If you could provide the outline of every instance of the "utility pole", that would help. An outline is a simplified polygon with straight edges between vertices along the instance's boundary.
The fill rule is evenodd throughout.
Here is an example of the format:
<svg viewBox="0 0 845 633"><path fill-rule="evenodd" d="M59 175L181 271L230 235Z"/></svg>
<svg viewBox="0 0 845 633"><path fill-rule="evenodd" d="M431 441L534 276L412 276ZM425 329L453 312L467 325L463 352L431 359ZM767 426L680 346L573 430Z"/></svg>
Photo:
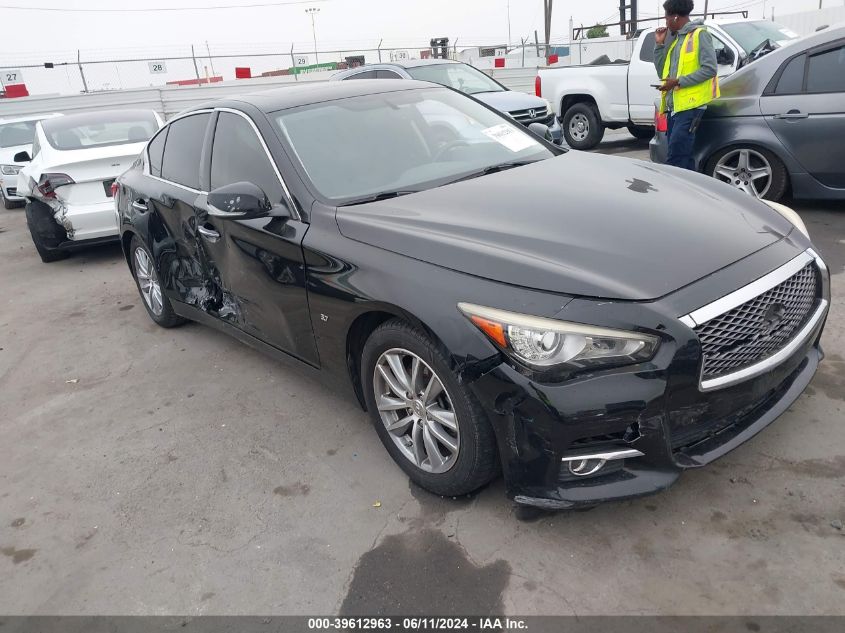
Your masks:
<svg viewBox="0 0 845 633"><path fill-rule="evenodd" d="M545 36L545 56L548 57L549 53L549 46L551 34L551 23L553 7L553 0L544 0L544 14Z"/></svg>
<svg viewBox="0 0 845 633"><path fill-rule="evenodd" d="M213 60L210 53L210 48L207 40L205 41L206 45L209 62L211 66L212 77L216 75L213 64Z"/></svg>
<svg viewBox="0 0 845 633"><path fill-rule="evenodd" d="M511 38L511 29L510 6L510 0L507 0L507 10L508 32L508 48L510 48L511 43L512 39Z"/></svg>
<svg viewBox="0 0 845 633"><path fill-rule="evenodd" d="M707 19L708 11L709 0L705 0L704 7L704 17L705 21Z"/></svg>
<svg viewBox="0 0 845 633"><path fill-rule="evenodd" d="M305 10L306 13L310 15L312 24L312 31L314 43L315 60L319 65L319 61L317 49L317 42L315 24L315 15L320 12L319 8L312 7Z"/></svg>

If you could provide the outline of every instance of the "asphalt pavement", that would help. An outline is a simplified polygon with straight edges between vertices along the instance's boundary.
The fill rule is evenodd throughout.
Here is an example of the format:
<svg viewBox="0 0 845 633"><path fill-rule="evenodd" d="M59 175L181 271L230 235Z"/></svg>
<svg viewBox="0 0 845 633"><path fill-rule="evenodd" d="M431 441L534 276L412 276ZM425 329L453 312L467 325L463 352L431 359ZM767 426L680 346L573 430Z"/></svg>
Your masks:
<svg viewBox="0 0 845 633"><path fill-rule="evenodd" d="M833 304L823 341L827 356L810 388L783 417L754 439L705 469L686 473L672 489L655 496L574 513L521 513L505 497L501 480L468 498L442 499L415 488L387 456L365 414L352 401L213 330L194 324L167 331L154 325L145 312L118 247L92 249L51 265L41 263L32 245L21 209L0 212L0 614L303 614L354 613L665 614L845 614L845 330L845 205L794 202L832 271ZM648 144L619 133L609 135L599 151L645 159Z"/></svg>

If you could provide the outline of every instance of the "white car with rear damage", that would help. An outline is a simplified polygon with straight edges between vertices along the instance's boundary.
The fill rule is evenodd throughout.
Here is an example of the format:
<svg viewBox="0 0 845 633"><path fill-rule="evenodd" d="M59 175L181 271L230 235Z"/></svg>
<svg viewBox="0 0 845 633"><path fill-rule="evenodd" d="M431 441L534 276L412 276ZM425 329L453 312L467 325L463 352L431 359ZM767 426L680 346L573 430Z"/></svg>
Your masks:
<svg viewBox="0 0 845 633"><path fill-rule="evenodd" d="M66 258L73 249L118 240L118 234L112 187L115 179L132 165L148 141L164 122L153 110L111 110L64 116L37 122L31 157L27 151L17 154L14 159L25 164L18 174L17 194L26 198L27 223L36 249L44 263Z"/></svg>

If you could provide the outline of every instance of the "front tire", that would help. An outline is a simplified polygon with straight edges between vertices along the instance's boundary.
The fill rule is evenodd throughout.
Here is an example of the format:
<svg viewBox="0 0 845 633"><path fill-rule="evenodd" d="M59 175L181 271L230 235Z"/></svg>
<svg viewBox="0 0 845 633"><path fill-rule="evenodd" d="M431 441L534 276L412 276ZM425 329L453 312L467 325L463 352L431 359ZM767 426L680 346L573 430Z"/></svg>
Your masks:
<svg viewBox="0 0 845 633"><path fill-rule="evenodd" d="M0 197L2 197L3 206L6 210L10 210L18 206L18 203L8 200L2 190L0 190Z"/></svg>
<svg viewBox="0 0 845 633"><path fill-rule="evenodd" d="M596 147L603 138L605 129L594 106L588 103L577 103L569 108L564 115L562 121L563 130L567 143L571 148L579 150L587 150Z"/></svg>
<svg viewBox="0 0 845 633"><path fill-rule="evenodd" d="M171 328L182 324L186 320L176 314L160 283L158 274L153 257L148 248L139 240L137 236L133 236L130 245L130 259L133 276L135 280L145 308L151 319L160 326L166 328Z"/></svg>
<svg viewBox="0 0 845 633"><path fill-rule="evenodd" d="M429 491L442 496L458 496L473 492L493 479L500 469L494 434L483 410L471 392L458 382L444 355L427 335L395 318L383 324L375 330L365 344L362 356L362 377L367 407L379 437L392 458L415 483Z"/></svg>

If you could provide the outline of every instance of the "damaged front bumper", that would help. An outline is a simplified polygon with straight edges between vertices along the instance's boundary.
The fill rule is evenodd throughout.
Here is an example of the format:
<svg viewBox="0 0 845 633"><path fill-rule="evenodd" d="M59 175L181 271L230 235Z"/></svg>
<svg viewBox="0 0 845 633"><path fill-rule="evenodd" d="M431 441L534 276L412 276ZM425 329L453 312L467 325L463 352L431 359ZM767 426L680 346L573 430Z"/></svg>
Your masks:
<svg viewBox="0 0 845 633"><path fill-rule="evenodd" d="M818 343L823 326L821 322L793 355L768 373L730 387L705 393L698 389L698 374L690 371L689 359L680 354L661 371L610 372L552 385L538 383L505 363L472 382L472 388L495 428L509 497L522 504L548 509L569 509L657 493L673 484L684 470L705 465L737 447L774 421L796 400L811 380L823 355Z"/></svg>

